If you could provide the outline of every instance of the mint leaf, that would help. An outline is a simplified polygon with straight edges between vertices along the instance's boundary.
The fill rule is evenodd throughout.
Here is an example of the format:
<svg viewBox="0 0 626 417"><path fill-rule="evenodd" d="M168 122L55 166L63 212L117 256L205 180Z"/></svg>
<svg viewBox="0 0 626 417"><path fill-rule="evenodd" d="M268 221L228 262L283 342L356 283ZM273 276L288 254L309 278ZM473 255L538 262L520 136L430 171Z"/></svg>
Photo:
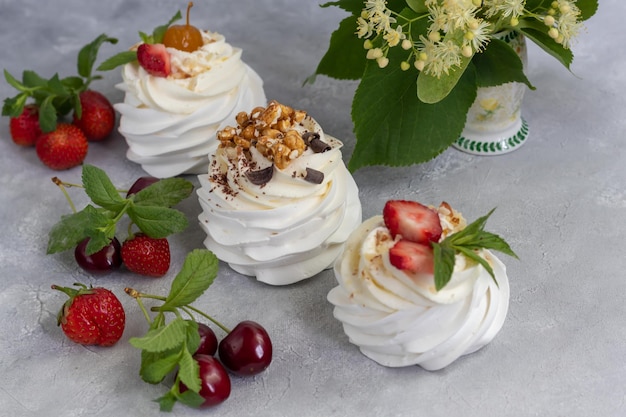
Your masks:
<svg viewBox="0 0 626 417"><path fill-rule="evenodd" d="M515 51L505 42L498 39L492 39L484 52L475 54L472 60L472 64L476 67L477 81L478 86L483 87L495 86L510 82L518 82L526 84L532 90L536 89L527 78L523 71L523 65L521 60Z"/></svg>
<svg viewBox="0 0 626 417"><path fill-rule="evenodd" d="M180 393L178 397L177 396L178 401L192 408L198 408L204 403L205 399L200 395L190 390Z"/></svg>
<svg viewBox="0 0 626 417"><path fill-rule="evenodd" d="M188 254L180 271L172 282L170 291L164 303L161 307L161 311L169 310L190 304L209 288L217 275L219 263L217 257L211 252L205 249L196 249Z"/></svg>
<svg viewBox="0 0 626 417"><path fill-rule="evenodd" d="M158 328L149 330L145 336L141 337L134 337L129 340L130 344L135 347L150 352L162 352L182 346L186 339L187 335L186 333L187 325L186 321L180 318L176 318L168 324Z"/></svg>
<svg viewBox="0 0 626 417"><path fill-rule="evenodd" d="M156 400L155 401L159 403L160 407L160 411L167 412L171 412L173 408L173 407L177 401L177 397L170 391L168 391L165 395L161 397Z"/></svg>
<svg viewBox="0 0 626 417"><path fill-rule="evenodd" d="M363 40L359 39L355 34L357 16L350 16L341 21L338 29L334 31L331 36L329 48L319 63L317 68L314 74L320 74L339 79L355 80L361 78L366 66L366 51L363 47ZM359 0L360 8L363 8L363 3ZM310 82L314 78L309 78Z"/></svg>
<svg viewBox="0 0 626 417"><path fill-rule="evenodd" d="M46 253L51 254L64 251L74 247L87 236L86 231L90 224L91 220L89 214L83 210L74 214L63 216L59 222L53 226L49 233L48 245Z"/></svg>
<svg viewBox="0 0 626 417"><path fill-rule="evenodd" d="M106 71L114 69L118 67L137 60L137 55L136 51L131 50L127 51L123 51L103 61L97 68L98 71Z"/></svg>
<svg viewBox="0 0 626 417"><path fill-rule="evenodd" d="M170 372L174 371L179 361L181 354L181 349L174 349L159 353L142 350L142 359L140 371L140 375L143 381L152 384L160 383Z"/></svg>
<svg viewBox="0 0 626 417"><path fill-rule="evenodd" d="M488 272L494 281L497 286L498 284L495 275L491 266L487 261L487 260L480 256L473 250L463 246L457 247L456 248L459 252L468 258L482 265L484 269Z"/></svg>
<svg viewBox="0 0 626 417"><path fill-rule="evenodd" d="M188 221L185 215L181 212L177 210L165 207L134 205L128 206L127 214L142 232L153 238L163 238L175 233L183 231L188 225Z"/></svg>
<svg viewBox="0 0 626 417"><path fill-rule="evenodd" d="M180 178L166 178L158 181L143 189L134 195L133 200L136 205L155 206L170 207L174 206L191 195L194 187L190 181Z"/></svg>
<svg viewBox="0 0 626 417"><path fill-rule="evenodd" d="M22 83L21 83L12 75L5 69L4 70L4 77L8 84L19 91L25 91L26 89Z"/></svg>
<svg viewBox="0 0 626 417"><path fill-rule="evenodd" d="M363 166L392 163L397 166L404 166L428 161L447 149L460 135L465 125L466 115L476 96L475 76L473 71L466 71L455 89L443 100L434 104L427 104L419 100L416 95L416 74L409 71L403 72L398 65L380 69L375 62L369 62L361 82L355 93L352 105L352 114L357 142L348 166L353 171ZM404 52L397 49L389 52L390 62L400 62L404 57Z"/></svg>
<svg viewBox="0 0 626 417"><path fill-rule="evenodd" d="M3 116L18 117L23 111L25 105L28 98L29 97L27 93L20 93L14 97L5 99L3 104L2 113Z"/></svg>
<svg viewBox="0 0 626 417"><path fill-rule="evenodd" d="M441 290L451 279L455 263L455 250L451 248L432 242L434 261L434 274L435 286L437 291Z"/></svg>
<svg viewBox="0 0 626 417"><path fill-rule="evenodd" d="M78 74L83 77L88 79L88 80L92 78L92 73L99 49L103 43L107 42L113 44L115 44L119 41L115 38L110 37L105 34L101 34L91 42L83 47L78 53L77 62L77 66Z"/></svg>
<svg viewBox="0 0 626 417"><path fill-rule="evenodd" d="M105 171L92 165L84 164L82 171L82 181L86 193L94 203L109 210L117 212L121 211L127 203L127 200L123 199L109 178Z"/></svg>
<svg viewBox="0 0 626 417"><path fill-rule="evenodd" d="M48 96L40 103L39 110L39 121L40 127L43 133L53 132L56 128L57 120L57 113L55 108L53 104L54 96Z"/></svg>

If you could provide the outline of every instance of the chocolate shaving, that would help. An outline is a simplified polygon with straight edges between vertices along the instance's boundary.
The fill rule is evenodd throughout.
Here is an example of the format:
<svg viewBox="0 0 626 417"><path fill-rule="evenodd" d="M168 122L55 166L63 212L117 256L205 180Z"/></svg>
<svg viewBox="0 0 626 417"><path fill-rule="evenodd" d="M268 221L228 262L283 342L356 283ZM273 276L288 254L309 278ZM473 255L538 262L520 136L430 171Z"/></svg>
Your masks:
<svg viewBox="0 0 626 417"><path fill-rule="evenodd" d="M311 141L316 138L319 139L320 139L320 137L319 133L307 131L308 132L306 132L302 134L302 138L306 145L310 145Z"/></svg>
<svg viewBox="0 0 626 417"><path fill-rule="evenodd" d="M272 179L273 173L273 164L267 167L259 170L254 171L250 170L245 173L246 176L250 182L256 185L262 186L268 183Z"/></svg>
<svg viewBox="0 0 626 417"><path fill-rule="evenodd" d="M331 149L330 145L329 145L323 141L318 137L312 139L309 145L312 150L316 153L322 153L331 150Z"/></svg>
<svg viewBox="0 0 626 417"><path fill-rule="evenodd" d="M324 173L320 171L310 168L306 167L306 174L304 178L307 181L316 184L320 184L323 182L324 178Z"/></svg>

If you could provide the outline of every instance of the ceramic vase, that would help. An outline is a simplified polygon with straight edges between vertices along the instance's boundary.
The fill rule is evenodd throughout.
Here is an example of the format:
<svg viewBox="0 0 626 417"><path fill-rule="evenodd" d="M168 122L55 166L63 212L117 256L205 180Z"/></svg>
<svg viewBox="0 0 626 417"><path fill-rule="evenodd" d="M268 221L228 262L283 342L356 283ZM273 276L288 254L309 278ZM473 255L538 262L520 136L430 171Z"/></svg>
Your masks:
<svg viewBox="0 0 626 417"><path fill-rule="evenodd" d="M521 117L521 107L526 87L524 83L512 82L492 87L479 87L475 101L468 111L466 124L461 135L453 145L457 149L474 155L498 155L507 153L517 149L524 144L528 136L529 130L527 122ZM508 43L518 54L525 67L527 63L527 52L525 38L521 33L513 31L506 31L493 36Z"/></svg>

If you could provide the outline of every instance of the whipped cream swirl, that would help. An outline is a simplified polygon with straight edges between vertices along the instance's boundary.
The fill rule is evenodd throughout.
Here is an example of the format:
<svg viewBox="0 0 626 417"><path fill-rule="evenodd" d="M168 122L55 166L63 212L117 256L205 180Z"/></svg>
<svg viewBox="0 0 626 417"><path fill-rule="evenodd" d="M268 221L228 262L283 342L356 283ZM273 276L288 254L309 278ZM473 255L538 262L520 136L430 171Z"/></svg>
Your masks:
<svg viewBox="0 0 626 417"><path fill-rule="evenodd" d="M361 208L357 186L342 160L340 141L324 133L319 125L308 116L300 126L301 132L314 131L330 146L330 150L316 154L309 148L282 169L274 165L272 179L263 185L255 185L245 174L253 168L272 166L271 162L254 148L250 148L250 154L245 154L235 148L219 147L211 162L208 174L198 176L201 187L198 194L203 211L199 216L200 224L207 234L205 246L239 273L255 277L260 281L273 285L286 285L308 278L331 266L339 255L348 236L361 222ZM323 180L318 184L305 180L307 168L323 173Z"/></svg>
<svg viewBox="0 0 626 417"><path fill-rule="evenodd" d="M507 313L509 300L509 285L504 264L488 250L483 250L479 253L492 266L498 285L481 265L470 260L462 255L457 255L452 278L445 287L436 291L433 274L409 275L390 264L388 251L395 243L384 223L382 216L376 216L364 222L350 237L342 257L337 260L334 270L339 285L329 292L328 299L334 306L334 316L342 322L344 331L352 343L358 346L363 354L382 365L392 367L418 365L428 370L437 370L445 367L463 355L474 352L489 343L501 329ZM458 221L453 224L439 210L445 234L458 225Z"/></svg>
<svg viewBox="0 0 626 417"><path fill-rule="evenodd" d="M123 82L115 86L125 92L124 102L114 105L121 115L119 131L124 137L129 147L127 156L131 161L141 164L145 171L156 177L167 177L185 173L197 173L206 172L208 165L207 155L213 153L218 146L214 134L243 109L266 104L262 80L241 58L242 50L227 43L221 34L202 31L204 46L193 52L180 51L174 48L166 48L170 56L172 73L167 77L152 76L135 62L127 64L122 69Z"/></svg>

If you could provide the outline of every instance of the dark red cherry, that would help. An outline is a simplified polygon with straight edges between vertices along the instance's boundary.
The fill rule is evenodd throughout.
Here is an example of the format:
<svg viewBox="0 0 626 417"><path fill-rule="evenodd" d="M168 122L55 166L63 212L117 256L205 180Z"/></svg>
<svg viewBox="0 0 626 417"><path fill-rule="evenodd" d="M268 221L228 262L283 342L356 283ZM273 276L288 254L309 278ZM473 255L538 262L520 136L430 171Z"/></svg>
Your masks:
<svg viewBox="0 0 626 417"><path fill-rule="evenodd" d="M241 376L254 375L259 373L266 369L270 364L272 357L272 344L269 336L266 330L258 323L251 321L243 321L236 326L219 344L218 350L220 359L226 368L235 374Z"/></svg>
<svg viewBox="0 0 626 417"><path fill-rule="evenodd" d="M203 323L198 323L198 332L200 336L200 344L198 348L195 353L198 354L204 354L212 356L216 353L218 345L218 341L216 336L214 332L210 327Z"/></svg>
<svg viewBox="0 0 626 417"><path fill-rule="evenodd" d="M137 193L147 187L159 181L159 178L148 176L144 176L146 177L141 177L136 180L127 192L126 197L127 199L131 195Z"/></svg>
<svg viewBox="0 0 626 417"><path fill-rule="evenodd" d="M227 372L220 362L212 356L200 354L193 356L198 363L200 369L199 374L201 381L201 387L199 394L206 400L198 407L203 408L214 406L219 404L226 400L229 396L231 391L231 383L230 378ZM182 393L188 390L187 386L180 382L180 392Z"/></svg>
<svg viewBox="0 0 626 417"><path fill-rule="evenodd" d="M117 238L113 238L110 244L94 254L88 255L86 253L86 248L90 238L86 238L77 245L74 252L75 258L79 266L86 271L90 273L100 274L109 272L120 267L122 263L121 254L121 245Z"/></svg>

